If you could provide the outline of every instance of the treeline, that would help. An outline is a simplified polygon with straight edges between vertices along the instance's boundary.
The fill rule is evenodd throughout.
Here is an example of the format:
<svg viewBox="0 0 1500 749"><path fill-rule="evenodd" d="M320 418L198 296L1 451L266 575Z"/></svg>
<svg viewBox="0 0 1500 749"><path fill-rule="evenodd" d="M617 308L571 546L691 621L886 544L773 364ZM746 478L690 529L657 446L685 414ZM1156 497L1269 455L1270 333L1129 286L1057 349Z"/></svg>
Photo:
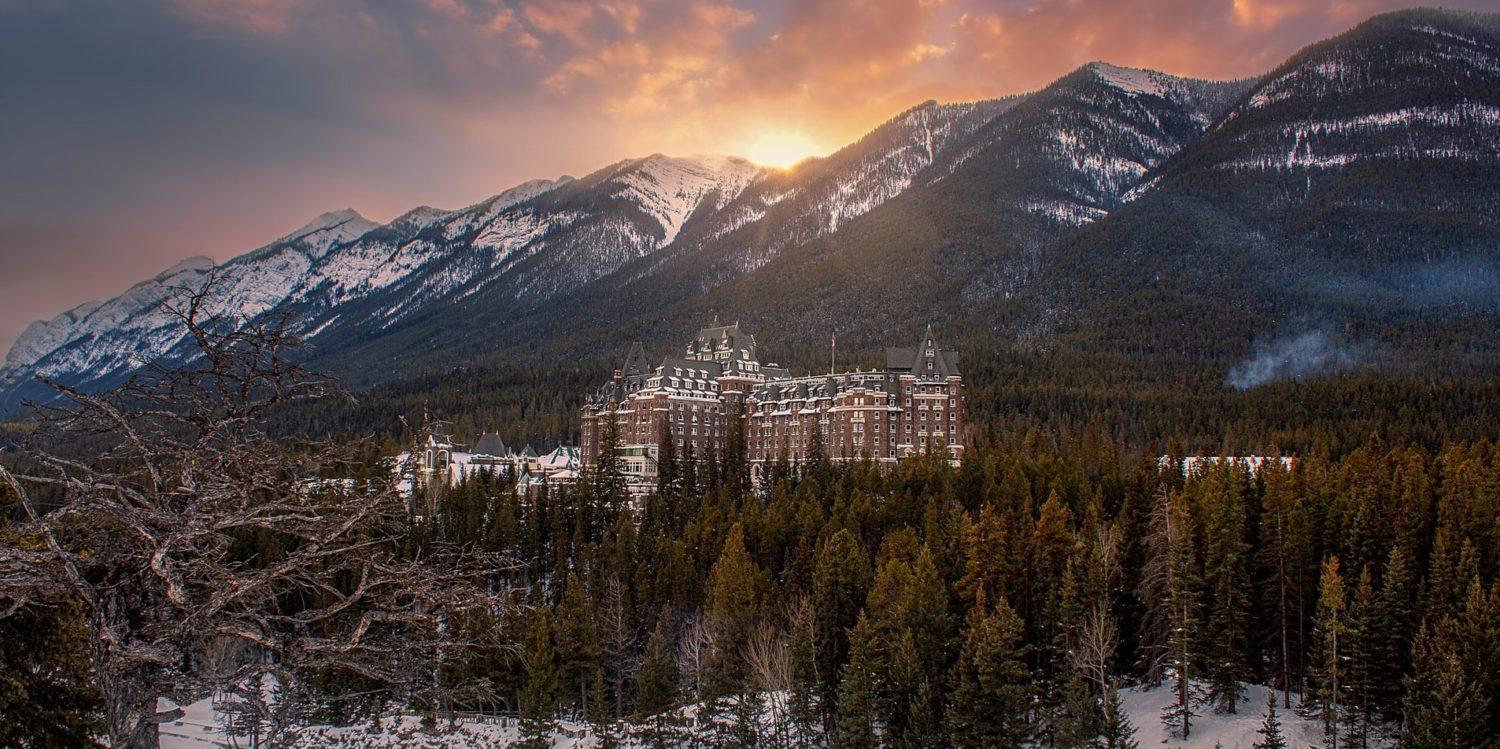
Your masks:
<svg viewBox="0 0 1500 749"><path fill-rule="evenodd" d="M721 456L671 456L656 491L637 503L627 501L616 465L606 460L578 486L529 498L517 496L507 476L484 474L459 486L431 488L422 533L513 553L524 563L512 581L522 612L506 622L467 622L511 644L487 657L444 663L442 679L492 679L502 708L521 714L530 741L541 742L559 715L588 719L608 740L628 716L640 737L661 746L689 735L672 707L702 704L693 741L715 746L973 746L1126 747L1134 743L1114 690L1124 684L1169 682L1176 697L1161 717L1175 733L1190 735L1201 714L1265 709L1243 701L1243 683L1266 683L1300 697L1300 709L1323 720L1329 746L1364 746L1375 733L1396 731L1405 747L1486 746L1500 730L1500 447L1485 441L1436 449L1369 444L1338 458L1303 456L1289 471L1271 463L1255 475L1228 463L1185 477L1104 438L1062 442L1034 437L974 447L959 469L932 455L884 471L870 463L835 465L818 454L804 465L777 464L765 488L752 488L734 444Z"/></svg>
<svg viewBox="0 0 1500 749"><path fill-rule="evenodd" d="M955 323L938 340L960 346L966 389L966 420L978 440L1015 440L1033 432L1077 438L1090 430L1138 449L1157 452L1326 454L1339 457L1373 440L1437 450L1446 444L1490 439L1500 433L1500 379L1492 377L1397 377L1386 371L1355 372L1332 378L1277 382L1242 391L1225 386L1219 369L1198 366L1190 376L1145 356L1104 356L1023 349ZM275 414L269 427L275 434L348 438L376 435L393 448L410 438L410 428L432 418L446 420L454 433L467 440L491 430L513 445L533 444L539 451L577 442L579 407L620 362L593 358L568 363L519 361L434 373L354 393L351 398L299 404ZM872 337L858 353L840 354L840 367L881 367ZM797 372L827 368L827 341L793 349L823 358L796 365Z"/></svg>

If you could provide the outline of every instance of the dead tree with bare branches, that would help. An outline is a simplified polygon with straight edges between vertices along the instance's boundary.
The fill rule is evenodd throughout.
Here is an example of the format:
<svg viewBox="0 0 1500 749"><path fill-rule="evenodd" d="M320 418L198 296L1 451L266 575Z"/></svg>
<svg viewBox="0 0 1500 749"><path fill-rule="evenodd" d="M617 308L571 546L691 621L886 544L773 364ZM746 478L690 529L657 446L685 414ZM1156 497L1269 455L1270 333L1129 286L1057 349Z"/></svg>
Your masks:
<svg viewBox="0 0 1500 749"><path fill-rule="evenodd" d="M43 468L19 474L0 466L0 483L18 498L24 516L17 535L39 541L26 547L0 546L0 615L27 605L41 591L65 589L81 603L89 628L93 672L107 704L108 739L113 747L156 747L159 726L180 713L157 710L159 697L186 702L217 690L269 697L280 711L316 676L324 683L344 678L381 689L406 704L438 704L453 692L484 689L484 684L442 684L435 665L479 644L448 624L468 612L498 609L505 599L495 583L510 561L471 549L407 543L411 520L395 467L352 480L362 445L273 439L261 429L268 410L293 402L341 396L337 383L296 366L289 358L294 342L283 319L229 322L208 317L211 285L185 293L169 306L196 351L169 367L152 367L107 394L95 395L54 384L62 404L38 410L46 441L26 447L27 464ZM107 446L84 456L36 446L71 442Z"/></svg>

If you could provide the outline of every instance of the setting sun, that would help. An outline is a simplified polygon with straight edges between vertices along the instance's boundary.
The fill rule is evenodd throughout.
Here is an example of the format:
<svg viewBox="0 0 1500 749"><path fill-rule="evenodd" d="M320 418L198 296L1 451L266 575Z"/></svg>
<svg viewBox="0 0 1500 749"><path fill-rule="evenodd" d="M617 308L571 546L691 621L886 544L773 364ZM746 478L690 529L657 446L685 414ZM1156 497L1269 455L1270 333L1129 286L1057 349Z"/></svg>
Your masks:
<svg viewBox="0 0 1500 749"><path fill-rule="evenodd" d="M745 150L744 157L757 164L786 169L809 157L821 155L824 149L815 141L802 133L786 131L760 133Z"/></svg>

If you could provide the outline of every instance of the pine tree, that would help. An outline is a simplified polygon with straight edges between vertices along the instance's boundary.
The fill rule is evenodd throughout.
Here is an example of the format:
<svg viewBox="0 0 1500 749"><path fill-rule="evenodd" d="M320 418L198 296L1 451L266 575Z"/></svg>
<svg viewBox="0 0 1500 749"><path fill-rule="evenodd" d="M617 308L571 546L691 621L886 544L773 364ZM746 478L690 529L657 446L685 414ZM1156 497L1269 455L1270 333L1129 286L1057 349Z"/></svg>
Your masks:
<svg viewBox="0 0 1500 749"><path fill-rule="evenodd" d="M745 673L742 655L769 583L764 574L750 558L744 543L744 531L741 523L735 523L730 529L719 557L710 571L707 591L708 623L713 632L714 650L711 661L708 688L713 695L729 694L745 684Z"/></svg>
<svg viewBox="0 0 1500 749"><path fill-rule="evenodd" d="M517 745L525 749L540 749L551 746L563 684L563 669L553 633L552 615L544 609L537 614L531 624L525 651L526 676L523 687L521 710L521 742Z"/></svg>
<svg viewBox="0 0 1500 749"><path fill-rule="evenodd" d="M1367 567L1361 573L1353 596L1348 605L1343 651L1344 668L1341 700L1346 734L1344 745L1354 749L1366 749L1373 713L1371 694L1374 690L1376 674L1374 661L1377 633L1380 623L1378 618L1379 612L1371 575Z"/></svg>
<svg viewBox="0 0 1500 749"><path fill-rule="evenodd" d="M1112 683L1105 693L1102 704L1102 716L1101 731L1093 749L1140 749L1135 737L1136 728L1123 711L1119 694L1119 688L1117 684Z"/></svg>
<svg viewBox="0 0 1500 749"><path fill-rule="evenodd" d="M1249 594L1248 547L1245 537L1246 514L1240 488L1240 471L1232 465L1228 464L1216 468L1199 481L1206 484L1204 543L1205 551L1204 578L1208 599L1208 615L1203 636L1206 673L1209 684L1208 696L1217 712L1235 714L1241 690L1240 680L1245 674Z"/></svg>
<svg viewBox="0 0 1500 749"><path fill-rule="evenodd" d="M858 540L847 530L838 530L821 546L813 574L813 610L815 618L817 673L822 683L820 691L825 709L831 711L836 703L836 693L841 678L840 674L849 649L848 633L860 616L871 582L870 562Z"/></svg>
<svg viewBox="0 0 1500 749"><path fill-rule="evenodd" d="M1195 675L1198 597L1201 584L1195 557L1191 511L1184 494L1178 493L1172 497L1168 531L1167 594L1163 602L1167 608L1164 617L1169 624L1167 643L1175 700L1162 711L1163 724L1179 738L1187 739L1191 732L1191 720L1196 714L1198 695L1192 680Z"/></svg>
<svg viewBox="0 0 1500 749"><path fill-rule="evenodd" d="M641 663L635 677L635 713L638 717L634 738L639 742L654 749L674 748L687 734L680 715L675 709L678 701L677 674L665 621L658 622L646 644Z"/></svg>
<svg viewBox="0 0 1500 749"><path fill-rule="evenodd" d="M1287 749L1287 744L1283 735L1280 721L1277 714L1275 693L1275 689L1267 689L1267 701L1265 717L1257 732L1261 738L1253 745L1252 749Z"/></svg>
<svg viewBox="0 0 1500 749"><path fill-rule="evenodd" d="M764 697L755 689L746 689L736 696L729 712L729 720L724 722L715 745L724 749L758 749L762 742L760 719L765 706Z"/></svg>
<svg viewBox="0 0 1500 749"><path fill-rule="evenodd" d="M678 472L680 468L676 454L676 440L670 419L663 418L659 432L656 464L657 462L657 481L656 492L670 516L675 515L676 503L680 486Z"/></svg>
<svg viewBox="0 0 1500 749"><path fill-rule="evenodd" d="M815 745L817 738L822 732L823 720L822 716L823 704L820 697L822 686L818 679L816 613L810 600L803 598L789 606L791 625L790 645L792 664L792 680L788 701L789 718L794 730L794 747L808 747Z"/></svg>
<svg viewBox="0 0 1500 749"><path fill-rule="evenodd" d="M685 444L680 457L680 467L677 473L680 479L681 486L679 491L682 498L684 507L689 505L688 500L698 497L702 487L699 481L699 462L693 447L693 443L690 439ZM681 529L678 527L673 527L674 532ZM681 523L681 519L673 521Z"/></svg>
<svg viewBox="0 0 1500 749"><path fill-rule="evenodd" d="M821 414L813 414L809 420L810 424L804 467L804 476L816 485L820 487L826 486L832 472L832 466L826 447L822 431L820 418Z"/></svg>
<svg viewBox="0 0 1500 749"><path fill-rule="evenodd" d="M1320 576L1320 594L1314 627L1315 647L1313 676L1314 684L1310 706L1315 706L1324 726L1325 746L1334 749L1339 747L1341 710L1340 701L1343 685L1344 636L1347 629L1346 614L1346 595L1337 557L1330 555L1324 562Z"/></svg>
<svg viewBox="0 0 1500 749"><path fill-rule="evenodd" d="M600 670L597 630L594 619L596 607L582 579L576 575L569 575L564 588L563 598L556 612L554 631L564 682L577 701L577 706L585 716L592 711L589 702L591 681L595 673Z"/></svg>
<svg viewBox="0 0 1500 749"><path fill-rule="evenodd" d="M1139 580L1135 593L1141 603L1143 614L1139 634L1140 667L1148 684L1161 684L1171 657L1170 639L1173 628L1173 608L1170 601L1172 574L1172 527L1171 522L1172 496L1164 483L1153 495L1146 521L1146 531L1141 541L1143 557Z"/></svg>
<svg viewBox="0 0 1500 749"><path fill-rule="evenodd" d="M748 457L748 447L745 437L743 406L740 402L735 401L725 406L725 428L727 432L721 457L724 486L728 491L733 505L737 507L742 500L750 495L751 487L750 467Z"/></svg>
<svg viewBox="0 0 1500 749"><path fill-rule="evenodd" d="M92 677L83 620L76 604L60 600L44 606L25 607L0 618L0 699L0 746L31 747L38 749L91 746L105 727L100 719L102 701Z"/></svg>
<svg viewBox="0 0 1500 749"><path fill-rule="evenodd" d="M1104 731L1104 718L1099 700L1095 697L1091 683L1081 676L1075 675L1064 690L1064 700L1054 734L1054 745L1060 749L1086 749L1093 746Z"/></svg>
<svg viewBox="0 0 1500 749"><path fill-rule="evenodd" d="M1022 599L1022 610L1029 625L1028 640L1037 644L1032 653L1033 679L1042 715L1037 726L1043 743L1054 743L1052 735L1064 709L1064 689L1069 679L1062 600L1066 572L1075 541L1071 528L1072 516L1055 487L1042 506L1031 536L1031 558L1025 595Z"/></svg>
<svg viewBox="0 0 1500 749"><path fill-rule="evenodd" d="M1446 616L1442 621L1421 630L1413 646L1413 672L1406 682L1405 719L1401 740L1402 749L1494 749L1500 745L1500 740L1489 728L1491 705L1481 684L1469 674L1474 665L1463 662L1456 621ZM1493 669L1493 663L1480 667Z"/></svg>
<svg viewBox="0 0 1500 749"><path fill-rule="evenodd" d="M1028 719L1033 693L1030 675L1025 663L1026 652L1024 624L1003 598L993 611L975 619L966 636L951 680L952 692L949 710L950 739L956 747L1021 746L1031 734Z"/></svg>
<svg viewBox="0 0 1500 749"><path fill-rule="evenodd" d="M1391 552L1382 575L1382 585L1376 605L1375 619L1370 637L1369 694L1372 704L1378 712L1390 719L1399 715L1403 679L1409 674L1411 645L1416 625L1413 619L1414 588L1409 558L1402 547L1396 546Z"/></svg>
<svg viewBox="0 0 1500 749"><path fill-rule="evenodd" d="M903 729L899 738L899 745L913 748L941 746L944 742L946 734L942 719L942 704L934 689L931 681L923 676L918 682L912 693L906 712Z"/></svg>
<svg viewBox="0 0 1500 749"><path fill-rule="evenodd" d="M874 695L879 676L875 671L876 633L868 618L862 612L849 635L850 647L848 661L841 673L831 744L838 749L871 749L876 746Z"/></svg>

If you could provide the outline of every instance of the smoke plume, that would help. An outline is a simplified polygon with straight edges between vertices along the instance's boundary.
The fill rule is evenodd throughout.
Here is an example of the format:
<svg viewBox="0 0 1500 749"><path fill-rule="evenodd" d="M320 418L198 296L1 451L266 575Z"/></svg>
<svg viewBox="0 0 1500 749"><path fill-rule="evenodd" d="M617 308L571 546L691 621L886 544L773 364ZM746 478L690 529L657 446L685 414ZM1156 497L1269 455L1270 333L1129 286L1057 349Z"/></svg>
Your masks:
<svg viewBox="0 0 1500 749"><path fill-rule="evenodd" d="M1234 366L1227 375L1227 382L1237 389L1247 389L1274 381L1315 377L1347 369L1359 363L1364 357L1363 347L1336 342L1321 330L1308 330L1291 337L1284 337L1257 344L1252 357Z"/></svg>

